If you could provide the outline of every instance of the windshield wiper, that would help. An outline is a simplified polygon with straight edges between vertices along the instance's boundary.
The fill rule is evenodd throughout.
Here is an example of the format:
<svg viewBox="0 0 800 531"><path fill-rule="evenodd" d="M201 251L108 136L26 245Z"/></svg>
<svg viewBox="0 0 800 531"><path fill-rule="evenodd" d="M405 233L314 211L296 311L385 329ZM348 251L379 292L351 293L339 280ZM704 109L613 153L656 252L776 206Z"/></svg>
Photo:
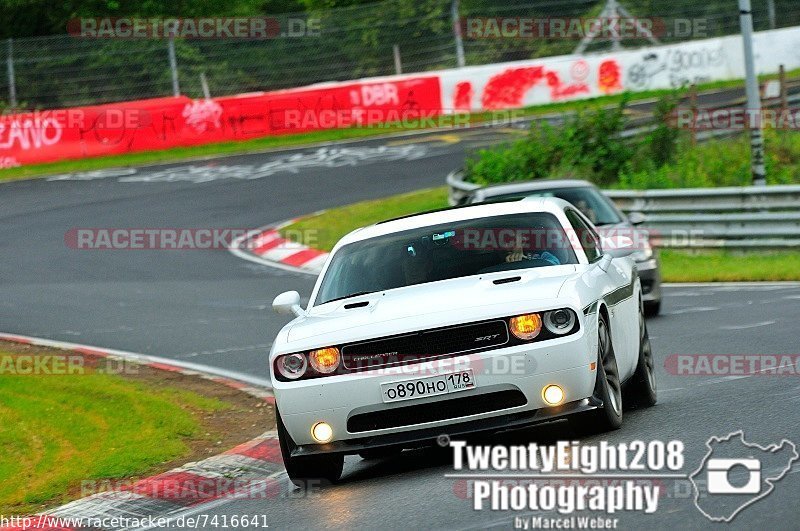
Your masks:
<svg viewBox="0 0 800 531"><path fill-rule="evenodd" d="M369 294L377 292L375 291L360 291L362 292L357 292L343 296L338 297L331 299L327 300L322 304L327 304L327 303L336 301L355 297Z"/></svg>

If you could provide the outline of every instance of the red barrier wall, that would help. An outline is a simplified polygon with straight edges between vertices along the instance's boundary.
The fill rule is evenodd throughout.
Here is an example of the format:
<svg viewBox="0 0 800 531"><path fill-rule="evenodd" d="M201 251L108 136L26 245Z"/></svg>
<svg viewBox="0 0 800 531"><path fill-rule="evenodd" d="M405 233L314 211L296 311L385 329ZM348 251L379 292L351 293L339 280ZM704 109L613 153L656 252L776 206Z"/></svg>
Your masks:
<svg viewBox="0 0 800 531"><path fill-rule="evenodd" d="M297 133L341 127L389 122L422 114L432 117L441 113L441 90L438 76L425 76L316 86L290 90L193 101L185 97L152 99L98 106L0 116L0 168L55 161L249 139L273 135Z"/></svg>

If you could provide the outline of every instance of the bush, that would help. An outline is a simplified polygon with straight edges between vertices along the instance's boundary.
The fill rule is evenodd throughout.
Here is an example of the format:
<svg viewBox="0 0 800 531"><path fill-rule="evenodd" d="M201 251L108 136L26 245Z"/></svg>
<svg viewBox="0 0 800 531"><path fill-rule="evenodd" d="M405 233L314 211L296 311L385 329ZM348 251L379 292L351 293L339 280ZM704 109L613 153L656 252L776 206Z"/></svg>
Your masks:
<svg viewBox="0 0 800 531"><path fill-rule="evenodd" d="M679 142L678 154L674 161L661 166L651 163L650 167L643 167L621 174L618 183L614 186L620 188L643 189L709 187L732 186L746 186L752 184L749 137L743 134L735 138L709 141L693 147L685 140ZM794 132L765 130L767 180L768 184L785 184L800 183L800 139Z"/></svg>
<svg viewBox="0 0 800 531"><path fill-rule="evenodd" d="M620 136L624 128L624 111L627 99L611 110L602 109L592 112L579 112L570 117L565 117L563 126L557 129L544 122L533 122L526 137L509 145L480 151L466 160L466 172L472 182L487 184L544 178L556 175L583 175L601 184L609 184L615 181L618 175L628 164L632 154L631 149Z"/></svg>
<svg viewBox="0 0 800 531"><path fill-rule="evenodd" d="M582 178L606 187L634 189L735 186L744 186L752 183L749 138L745 133L733 138L712 140L692 147L687 134L672 127L669 118L680 100L675 93L660 99L653 110L657 128L638 139L626 141L619 135L624 129L625 101L616 108L581 112L565 119L563 127L556 129L546 124L534 123L527 137L512 144L481 151L467 159L466 176L469 181L484 185L547 178ZM769 184L800 183L800 136L790 131L766 130L765 134L767 179Z"/></svg>

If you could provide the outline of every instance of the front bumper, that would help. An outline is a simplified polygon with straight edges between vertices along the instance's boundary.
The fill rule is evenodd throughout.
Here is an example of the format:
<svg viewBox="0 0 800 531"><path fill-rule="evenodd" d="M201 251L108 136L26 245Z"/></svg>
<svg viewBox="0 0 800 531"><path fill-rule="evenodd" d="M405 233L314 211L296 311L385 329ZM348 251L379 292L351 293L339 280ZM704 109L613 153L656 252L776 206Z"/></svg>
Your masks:
<svg viewBox="0 0 800 531"><path fill-rule="evenodd" d="M585 323L577 333L561 338L483 352L440 361L410 365L388 372L357 373L296 382L275 382L275 398L284 424L296 447L292 455L306 455L325 452L354 453L364 449L385 446L424 444L444 434L455 435L480 431L497 431L549 420L596 407L587 400L593 392L596 374L589 365L596 361L597 344L595 331L587 332ZM401 402L383 403L380 384L447 373L472 368L477 386L471 390ZM491 396L508 392L524 395L523 404L504 407L501 403L496 409L475 414L465 410L435 421L414 422L401 408L421 405L445 410L447 401L473 397L479 403L482 395ZM403 420L401 425L371 430L348 431L349 420L354 416L375 414ZM565 392L565 404L555 407L548 406L540 395L547 384L559 384ZM318 444L311 437L311 427L322 420L333 428L334 437L332 443Z"/></svg>
<svg viewBox="0 0 800 531"><path fill-rule="evenodd" d="M659 259L655 257L643 262L637 262L636 264L642 287L642 298L644 302L659 302L661 299L661 279Z"/></svg>
<svg viewBox="0 0 800 531"><path fill-rule="evenodd" d="M479 420L450 424L443 428L423 428L409 431L344 440L325 444L308 444L295 447L292 453L292 457L330 453L353 454L369 449L396 447L411 448L430 446L437 444L441 445L450 439L462 436L501 432L553 421L575 414L595 409L603 405L594 396L581 400L539 410L525 411L487 418ZM442 440L443 435L447 438Z"/></svg>

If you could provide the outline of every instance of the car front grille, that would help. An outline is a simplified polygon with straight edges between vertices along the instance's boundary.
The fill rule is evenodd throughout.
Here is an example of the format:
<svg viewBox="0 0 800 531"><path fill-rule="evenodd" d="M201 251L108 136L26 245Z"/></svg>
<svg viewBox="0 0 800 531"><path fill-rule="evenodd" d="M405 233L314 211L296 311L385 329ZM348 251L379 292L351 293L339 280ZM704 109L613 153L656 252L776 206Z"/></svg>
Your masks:
<svg viewBox="0 0 800 531"><path fill-rule="evenodd" d="M354 415L348 419L347 428L348 432L355 433L399 427L458 418L527 405L527 400L524 394L518 390L508 390L445 400L436 402L406 406L375 412Z"/></svg>
<svg viewBox="0 0 800 531"><path fill-rule="evenodd" d="M349 370L365 370L410 363L446 356L495 348L509 343L509 333L505 320L493 320L484 322L428 330L402 335L386 337L343 346L341 350L344 367Z"/></svg>

